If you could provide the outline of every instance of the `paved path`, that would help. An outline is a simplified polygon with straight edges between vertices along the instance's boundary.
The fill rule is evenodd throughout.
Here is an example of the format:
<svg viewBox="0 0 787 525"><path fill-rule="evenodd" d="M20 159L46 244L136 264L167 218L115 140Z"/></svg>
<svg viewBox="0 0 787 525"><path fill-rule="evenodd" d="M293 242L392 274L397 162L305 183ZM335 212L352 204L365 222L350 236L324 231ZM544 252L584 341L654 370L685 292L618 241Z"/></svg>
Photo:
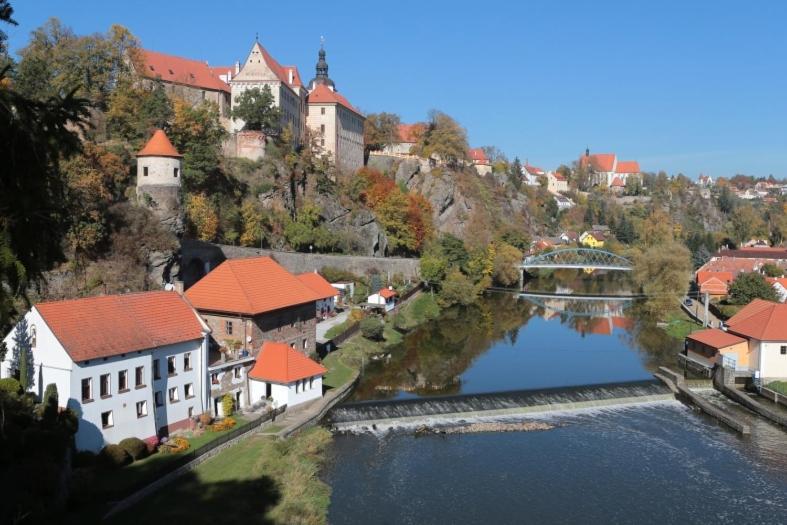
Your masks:
<svg viewBox="0 0 787 525"><path fill-rule="evenodd" d="M350 309L346 309L346 310L336 315L336 316L317 323L316 328L316 342L323 343L327 342L326 334L329 329L346 321L350 313Z"/></svg>
<svg viewBox="0 0 787 525"><path fill-rule="evenodd" d="M701 324L704 323L705 309L704 305L700 300L692 299L692 306L687 306L685 301L689 298L684 296L681 300L681 304L684 311ZM709 327L719 328L721 324L721 322L709 309L708 314Z"/></svg>

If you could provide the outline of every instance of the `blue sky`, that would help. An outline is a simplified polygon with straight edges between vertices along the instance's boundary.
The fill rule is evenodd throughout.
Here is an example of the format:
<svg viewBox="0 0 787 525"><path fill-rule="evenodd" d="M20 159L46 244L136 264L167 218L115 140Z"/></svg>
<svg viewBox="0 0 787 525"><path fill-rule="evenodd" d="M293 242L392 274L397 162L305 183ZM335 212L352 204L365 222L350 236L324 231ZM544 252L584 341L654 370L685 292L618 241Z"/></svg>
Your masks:
<svg viewBox="0 0 787 525"><path fill-rule="evenodd" d="M7 28L12 51L24 46L30 31L54 15L80 34L106 31L112 22L125 25L141 40L144 47L222 65L244 59L258 31L263 45L283 64L297 64L305 81L312 77L320 36L325 35L330 73L340 91L364 112L395 111L407 122L423 119L431 108L439 109L455 117L468 131L471 146L496 145L510 157L518 156L546 169L571 162L588 146L594 152L615 152L623 160L639 160L643 169L696 176L702 172L716 177L744 173L759 176L787 177L787 36L783 27L787 16L787 1L690 1L484 1L311 2L242 2L235 0L208 3L189 1L12 0L20 26Z"/></svg>

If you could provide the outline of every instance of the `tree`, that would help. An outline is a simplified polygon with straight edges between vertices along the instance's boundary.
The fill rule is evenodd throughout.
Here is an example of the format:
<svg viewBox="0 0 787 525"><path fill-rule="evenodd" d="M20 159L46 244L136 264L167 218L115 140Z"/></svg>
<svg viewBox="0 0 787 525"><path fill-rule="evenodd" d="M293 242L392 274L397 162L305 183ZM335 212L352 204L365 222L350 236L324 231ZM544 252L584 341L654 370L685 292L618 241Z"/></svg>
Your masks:
<svg viewBox="0 0 787 525"><path fill-rule="evenodd" d="M731 225L731 233L734 239L739 242L745 242L756 236L767 236L767 228L760 214L755 211L751 205L743 205L735 208L730 217Z"/></svg>
<svg viewBox="0 0 787 525"><path fill-rule="evenodd" d="M724 185L721 189L717 198L717 204L721 212L725 214L730 214L735 209L736 203L736 198L728 186Z"/></svg>
<svg viewBox="0 0 787 525"><path fill-rule="evenodd" d="M762 273L768 277L776 278L777 277L782 277L784 274L784 269L783 269L775 264L771 263L765 263L761 269Z"/></svg>
<svg viewBox="0 0 787 525"><path fill-rule="evenodd" d="M186 204L186 215L198 239L205 241L213 241L216 237L218 230L218 218L215 210L208 199L205 194L200 193L188 197Z"/></svg>
<svg viewBox="0 0 787 525"><path fill-rule="evenodd" d="M59 401L59 397L56 384L50 382L46 387L41 403L42 409L42 417L45 422L50 425L54 423L56 420L58 412Z"/></svg>
<svg viewBox="0 0 787 525"><path fill-rule="evenodd" d="M771 285L762 274L751 272L746 272L738 275L729 287L729 302L733 304L745 305L758 298L770 301L778 301L777 293Z"/></svg>
<svg viewBox="0 0 787 525"><path fill-rule="evenodd" d="M143 141L151 135L153 130L158 128L168 130L174 115L173 106L171 101L164 89L163 83L157 82L151 84L141 84L130 79L122 82L114 89L109 98L108 107L106 114L107 124L107 131L110 137L121 138L132 143L134 147L141 146Z"/></svg>
<svg viewBox="0 0 787 525"><path fill-rule="evenodd" d="M379 151L400 141L399 134L400 117L397 114L381 112L383 113L374 113L367 115L364 125L364 143L366 151Z"/></svg>
<svg viewBox="0 0 787 525"><path fill-rule="evenodd" d="M420 277L432 287L441 283L445 277L449 265L439 245L433 244L422 255L420 259Z"/></svg>
<svg viewBox="0 0 787 525"><path fill-rule="evenodd" d="M0 20L15 26L19 24L12 18L13 12L13 7L10 5L8 0L0 0ZM7 43L7 34L0 28L0 56L7 57L8 52ZM4 64L0 64L0 68L4 66Z"/></svg>
<svg viewBox="0 0 787 525"><path fill-rule="evenodd" d="M516 266L522 263L523 253L515 247L505 243L499 243L496 248L494 262L493 280L497 283L504 286L511 286L518 284L520 276L520 269Z"/></svg>
<svg viewBox="0 0 787 525"><path fill-rule="evenodd" d="M183 155L183 184L186 192L216 192L220 187L220 180L221 145L227 133L220 121L218 106L211 102L204 102L194 106L181 99L174 99L174 116L170 131L170 137L178 151Z"/></svg>
<svg viewBox="0 0 787 525"><path fill-rule="evenodd" d="M267 135L276 136L280 133L281 125L281 111L275 104L274 96L269 86L265 85L262 89L255 87L244 91L237 97L231 114L233 119L240 119L244 121L244 130L262 131Z"/></svg>
<svg viewBox="0 0 787 525"><path fill-rule="evenodd" d="M468 305L473 303L476 299L478 292L475 285L472 280L462 273L456 266L447 275L442 284L441 290L438 297L438 301L442 307L450 306L455 304Z"/></svg>
<svg viewBox="0 0 787 525"><path fill-rule="evenodd" d="M646 314L663 319L666 313L675 309L681 296L685 294L690 279L692 267L690 253L684 245L670 240L668 243L649 246L643 251L637 251L633 258L634 266L633 279L647 297L642 306Z"/></svg>
<svg viewBox="0 0 787 525"><path fill-rule="evenodd" d="M23 391L27 392L33 385L34 381L34 370L31 339L28 329L27 319L23 316L16 326L13 338L14 346L12 364L12 369L16 370L19 375L19 381Z"/></svg>
<svg viewBox="0 0 787 525"><path fill-rule="evenodd" d="M435 156L450 166L456 166L460 161L464 161L467 155L468 147L466 131L452 118L446 114L436 110L431 110L426 129L417 144L413 147L415 154L429 158Z"/></svg>
<svg viewBox="0 0 787 525"><path fill-rule="evenodd" d="M373 316L369 317L366 317L360 321L360 328L364 338L374 341L383 340L384 326L379 318Z"/></svg>

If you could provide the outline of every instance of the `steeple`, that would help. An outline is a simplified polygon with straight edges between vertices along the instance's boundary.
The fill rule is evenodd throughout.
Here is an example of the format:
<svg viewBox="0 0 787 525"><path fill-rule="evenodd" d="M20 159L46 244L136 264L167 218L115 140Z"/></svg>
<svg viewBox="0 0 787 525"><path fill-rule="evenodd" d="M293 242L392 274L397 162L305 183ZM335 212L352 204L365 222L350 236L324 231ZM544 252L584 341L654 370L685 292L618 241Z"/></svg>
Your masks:
<svg viewBox="0 0 787 525"><path fill-rule="evenodd" d="M318 61L316 65L316 76L309 82L309 89L312 90L319 84L325 85L333 90L336 90L334 82L329 78L328 71L328 65L326 59L326 53L324 49L324 37L321 37L321 42L320 49L318 53Z"/></svg>

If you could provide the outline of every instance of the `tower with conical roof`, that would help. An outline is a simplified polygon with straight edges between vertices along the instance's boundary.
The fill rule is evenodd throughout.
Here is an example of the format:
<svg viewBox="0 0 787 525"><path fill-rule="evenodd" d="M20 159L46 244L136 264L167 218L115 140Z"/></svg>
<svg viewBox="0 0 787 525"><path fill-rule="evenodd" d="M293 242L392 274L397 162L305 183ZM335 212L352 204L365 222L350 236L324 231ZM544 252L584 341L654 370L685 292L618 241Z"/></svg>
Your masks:
<svg viewBox="0 0 787 525"><path fill-rule="evenodd" d="M321 43L318 55L318 61L316 65L316 76L310 81L309 86L310 91L315 89L317 85L324 85L335 91L336 89L333 80L329 78L328 71L329 68L326 59L326 53L324 47L324 42L321 38Z"/></svg>
<svg viewBox="0 0 787 525"><path fill-rule="evenodd" d="M169 217L179 215L181 199L182 157L172 144L163 130L157 129L142 149L137 154L137 194L140 202L153 210L163 217Z"/></svg>

